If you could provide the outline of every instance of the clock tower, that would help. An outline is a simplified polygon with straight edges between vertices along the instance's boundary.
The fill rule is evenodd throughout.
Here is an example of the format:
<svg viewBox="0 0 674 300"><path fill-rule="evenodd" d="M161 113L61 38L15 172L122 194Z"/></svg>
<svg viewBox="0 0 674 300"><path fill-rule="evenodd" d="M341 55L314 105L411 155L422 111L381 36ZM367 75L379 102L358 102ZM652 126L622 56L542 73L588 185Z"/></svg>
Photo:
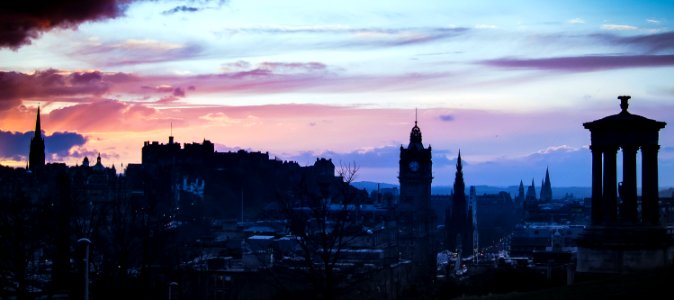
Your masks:
<svg viewBox="0 0 674 300"><path fill-rule="evenodd" d="M414 266L416 278L423 283L429 283L434 275L435 269L435 255L433 247L433 236L435 225L435 218L430 204L432 175L432 162L431 147L425 148L422 142L422 133L415 120L415 124L411 131L409 144L406 148L401 145L400 152L399 169L400 197L397 208L398 228L398 246L402 258L411 260Z"/></svg>
<svg viewBox="0 0 674 300"><path fill-rule="evenodd" d="M430 202L432 175L431 147L425 148L422 142L422 133L415 120L415 124L411 131L409 144L406 149L401 145L400 151L399 172L400 194L399 209L403 211L408 211L417 214L430 209Z"/></svg>

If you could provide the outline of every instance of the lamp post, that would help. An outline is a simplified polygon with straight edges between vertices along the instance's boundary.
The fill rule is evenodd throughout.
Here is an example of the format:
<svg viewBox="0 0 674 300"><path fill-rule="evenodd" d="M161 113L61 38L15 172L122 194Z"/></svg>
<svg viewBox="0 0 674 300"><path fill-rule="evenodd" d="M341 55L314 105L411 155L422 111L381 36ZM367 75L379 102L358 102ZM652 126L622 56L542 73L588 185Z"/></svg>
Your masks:
<svg viewBox="0 0 674 300"><path fill-rule="evenodd" d="M170 282L169 284L168 291L168 300L171 300L172 298L172 287L174 286L178 286L178 283L174 282Z"/></svg>
<svg viewBox="0 0 674 300"><path fill-rule="evenodd" d="M84 294L83 299L85 300L89 300L89 246L92 242L88 239L86 238L82 238L77 241L79 243L85 243L84 269Z"/></svg>

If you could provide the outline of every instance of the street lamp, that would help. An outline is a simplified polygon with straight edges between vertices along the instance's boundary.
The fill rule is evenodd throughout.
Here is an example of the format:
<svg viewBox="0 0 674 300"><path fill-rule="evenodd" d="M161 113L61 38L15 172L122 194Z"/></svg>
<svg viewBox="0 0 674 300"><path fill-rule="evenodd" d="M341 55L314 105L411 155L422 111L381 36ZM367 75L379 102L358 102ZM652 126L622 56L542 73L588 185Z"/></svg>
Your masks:
<svg viewBox="0 0 674 300"><path fill-rule="evenodd" d="M178 286L178 283L174 282L170 282L169 284L168 291L168 300L171 300L172 298L172 287L174 286Z"/></svg>
<svg viewBox="0 0 674 300"><path fill-rule="evenodd" d="M89 300L89 246L92 242L88 239L86 238L82 238L77 241L79 243L85 243L84 270L84 300Z"/></svg>

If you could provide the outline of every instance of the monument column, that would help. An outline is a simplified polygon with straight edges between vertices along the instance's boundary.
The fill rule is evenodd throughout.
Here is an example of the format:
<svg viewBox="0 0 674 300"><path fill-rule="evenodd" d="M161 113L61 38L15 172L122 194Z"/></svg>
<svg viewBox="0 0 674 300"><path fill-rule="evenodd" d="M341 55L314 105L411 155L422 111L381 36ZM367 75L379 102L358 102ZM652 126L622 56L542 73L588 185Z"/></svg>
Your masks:
<svg viewBox="0 0 674 300"><path fill-rule="evenodd" d="M613 224L615 223L617 214L617 185L616 162L617 146L609 146L604 149L603 192L603 196L604 218L604 223Z"/></svg>
<svg viewBox="0 0 674 300"><path fill-rule="evenodd" d="M659 148L659 145L645 145L641 147L642 149L642 219L643 223L653 225L659 224L659 210L658 179L658 175L657 156Z"/></svg>
<svg viewBox="0 0 674 300"><path fill-rule="evenodd" d="M620 190L620 196L622 200L622 204L620 213L621 221L629 223L635 223L637 220L637 201L636 156L638 147L631 145L621 147L623 148L623 179L622 186Z"/></svg>
<svg viewBox="0 0 674 300"><path fill-rule="evenodd" d="M591 225L598 225L602 224L603 220L604 212L603 214L604 205L602 199L602 151L599 147L595 145L591 145L590 148L592 152L592 195L591 218Z"/></svg>
<svg viewBox="0 0 674 300"><path fill-rule="evenodd" d="M631 96L619 96L621 110L618 114L610 115L594 121L583 123L583 127L591 131L593 204L600 203L601 211L592 210L592 226L586 228L577 241L576 266L578 272L621 274L670 266L674 260L674 239L665 227L659 222L658 185L658 172L657 159L659 131L666 126L665 122L656 121L628 112L628 101ZM617 187L617 151L622 150L621 169L620 188ZM641 175L642 198L637 198L637 175ZM641 162L642 174L637 174L637 152L641 149Z"/></svg>

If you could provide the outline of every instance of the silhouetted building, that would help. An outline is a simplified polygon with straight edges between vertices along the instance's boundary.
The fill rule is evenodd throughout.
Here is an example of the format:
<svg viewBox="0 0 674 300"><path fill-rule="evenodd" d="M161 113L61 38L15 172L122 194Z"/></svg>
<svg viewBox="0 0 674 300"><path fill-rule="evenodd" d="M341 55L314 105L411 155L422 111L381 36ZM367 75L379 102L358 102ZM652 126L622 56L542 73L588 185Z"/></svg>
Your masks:
<svg viewBox="0 0 674 300"><path fill-rule="evenodd" d="M621 112L601 119L583 124L591 133L592 171L592 200L591 223L579 241L577 270L581 272L608 272L619 273L663 267L674 263L674 242L660 222L658 186L658 148L659 131L667 124L627 112L629 96L619 96ZM636 155L640 148L642 159L642 194L640 204L637 195L637 167ZM623 179L620 188L617 183L616 161L618 148L623 150Z"/></svg>
<svg viewBox="0 0 674 300"><path fill-rule="evenodd" d="M432 174L432 150L430 145L426 149L422 143L422 133L416 122L410 133L410 140L408 148L400 147L399 173L400 191L400 198L398 206L399 222L399 247L404 258L410 258L419 268L419 272L430 277L435 269L435 253L431 246L435 227L434 214L430 205Z"/></svg>
<svg viewBox="0 0 674 300"><path fill-rule="evenodd" d="M531 211L536 210L538 205L538 200L536 196L536 191L534 183L534 181L532 178L531 184L527 189L526 195L524 201L523 207L524 213L524 218L528 220L530 213L531 215Z"/></svg>
<svg viewBox="0 0 674 300"><path fill-rule="evenodd" d="M501 192L494 194L484 194L476 196L478 227L480 240L479 242L482 247L489 247L510 234L513 230L516 224L521 221L521 211L516 207L510 194L506 192Z"/></svg>
<svg viewBox="0 0 674 300"><path fill-rule="evenodd" d="M461 156L459 151L456 167L456 173L453 188L452 201L452 205L447 208L446 215L446 227L445 225L447 249L459 253L460 256L468 256L472 255L473 247L473 213L466 201L465 186L462 170Z"/></svg>
<svg viewBox="0 0 674 300"><path fill-rule="evenodd" d="M525 200L525 192L524 188L523 181L521 180L519 185L518 192L516 199L516 201L515 201L518 207L523 205Z"/></svg>
<svg viewBox="0 0 674 300"><path fill-rule="evenodd" d="M541 186L540 197L540 201L543 202L548 202L552 200L552 191L550 179L549 172L548 168L546 168L546 174Z"/></svg>
<svg viewBox="0 0 674 300"><path fill-rule="evenodd" d="M36 124L35 128L34 137L31 139L29 157L29 169L34 172L38 170L43 168L45 164L45 146L44 139L41 134L40 111L39 106L37 110Z"/></svg>
<svg viewBox="0 0 674 300"><path fill-rule="evenodd" d="M535 186L533 178L531 184L527 189L525 200L525 205L530 205L528 206L535 205L537 202L536 191Z"/></svg>

